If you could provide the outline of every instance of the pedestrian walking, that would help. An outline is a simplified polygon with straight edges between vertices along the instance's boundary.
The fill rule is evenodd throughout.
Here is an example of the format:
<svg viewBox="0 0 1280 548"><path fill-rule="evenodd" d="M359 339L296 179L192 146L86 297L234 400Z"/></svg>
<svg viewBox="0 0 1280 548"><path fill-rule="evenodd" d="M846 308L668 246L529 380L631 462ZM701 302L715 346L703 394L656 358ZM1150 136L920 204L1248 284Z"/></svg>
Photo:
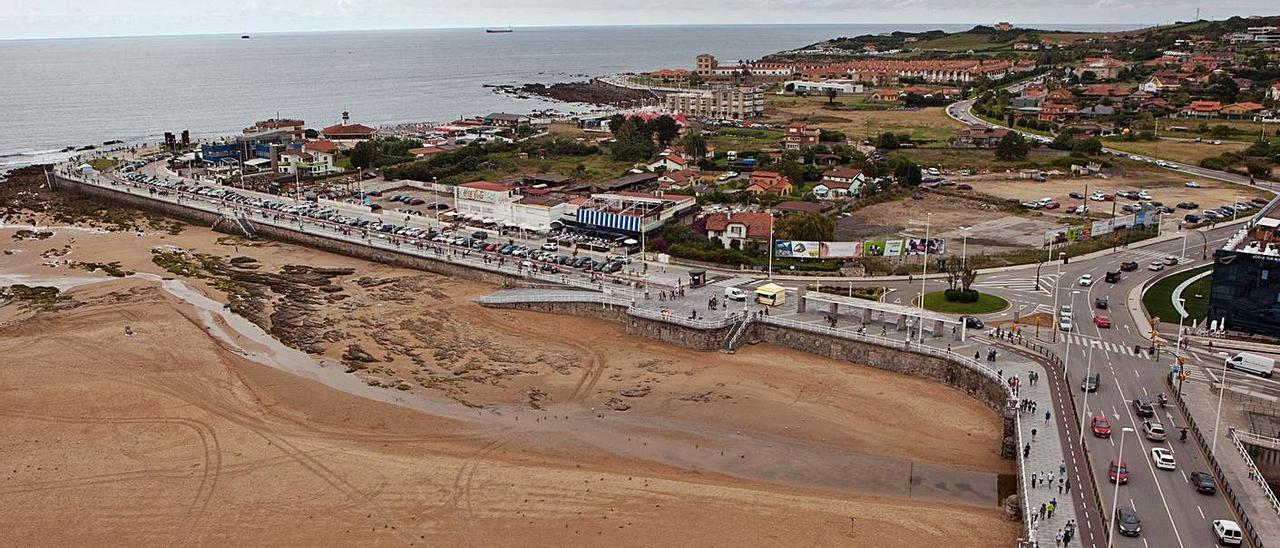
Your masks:
<svg viewBox="0 0 1280 548"><path fill-rule="evenodd" d="M1049 422L1051 417L1051 411L1046 411L1045 416L1045 422L1046 426Z"/></svg>
<svg viewBox="0 0 1280 548"><path fill-rule="evenodd" d="M1064 484L1064 478L1059 477L1061 478L1058 478L1058 490L1060 494L1063 494Z"/></svg>
<svg viewBox="0 0 1280 548"><path fill-rule="evenodd" d="M1065 476L1065 463L1061 461L1060 460L1059 475L1064 476Z"/></svg>
<svg viewBox="0 0 1280 548"><path fill-rule="evenodd" d="M1032 427L1031 431L1031 435L1032 441L1036 441L1035 440L1037 433L1037 429Z"/></svg>
<svg viewBox="0 0 1280 548"><path fill-rule="evenodd" d="M1024 447L1023 454L1024 452L1024 458L1030 457L1029 456L1029 455L1031 447L1030 443L1026 443Z"/></svg>
<svg viewBox="0 0 1280 548"><path fill-rule="evenodd" d="M1039 509L1039 519L1044 520L1046 516L1047 508L1047 503L1042 503Z"/></svg>
<svg viewBox="0 0 1280 548"><path fill-rule="evenodd" d="M1034 488L1036 484L1037 477L1037 473L1033 471L1030 477L1031 487Z"/></svg>
<svg viewBox="0 0 1280 548"><path fill-rule="evenodd" d="M1064 530L1060 529L1056 534L1055 539L1055 545L1060 548L1063 544L1064 536Z"/></svg>
<svg viewBox="0 0 1280 548"><path fill-rule="evenodd" d="M1069 477L1065 479L1065 494L1069 494L1071 485L1070 479Z"/></svg>
<svg viewBox="0 0 1280 548"><path fill-rule="evenodd" d="M1055 504L1056 498L1055 500L1048 503L1046 509L1046 519L1051 519L1054 511L1056 507L1056 502Z"/></svg>

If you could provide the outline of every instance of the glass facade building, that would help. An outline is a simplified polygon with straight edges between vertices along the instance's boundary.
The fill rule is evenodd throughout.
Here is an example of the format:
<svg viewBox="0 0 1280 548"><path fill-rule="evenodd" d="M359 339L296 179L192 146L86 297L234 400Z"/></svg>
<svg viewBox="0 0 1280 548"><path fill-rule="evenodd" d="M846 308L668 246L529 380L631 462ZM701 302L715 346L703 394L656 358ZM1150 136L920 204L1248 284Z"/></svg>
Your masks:
<svg viewBox="0 0 1280 548"><path fill-rule="evenodd" d="M1280 255L1220 249L1214 253L1215 261L1212 277L1208 321L1225 321L1226 329L1230 331L1280 338Z"/></svg>

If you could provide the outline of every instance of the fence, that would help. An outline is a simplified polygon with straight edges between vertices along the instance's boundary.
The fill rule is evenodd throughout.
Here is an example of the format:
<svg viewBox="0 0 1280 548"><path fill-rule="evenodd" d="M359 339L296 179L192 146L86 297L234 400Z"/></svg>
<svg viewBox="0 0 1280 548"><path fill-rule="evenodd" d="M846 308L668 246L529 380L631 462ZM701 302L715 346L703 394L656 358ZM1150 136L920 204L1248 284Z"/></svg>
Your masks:
<svg viewBox="0 0 1280 548"><path fill-rule="evenodd" d="M1275 445L1280 444L1280 439L1267 437L1247 432L1240 432L1233 428L1229 428L1229 437L1243 458L1249 470L1249 477L1261 486L1266 494L1269 502L1275 511L1280 515L1280 502L1253 460L1241 438L1247 438L1256 445L1265 444Z"/></svg>
<svg viewBox="0 0 1280 548"><path fill-rule="evenodd" d="M1192 433L1201 450L1206 457L1216 480L1227 500L1231 505L1240 522L1239 524L1252 545L1256 548L1265 548L1259 535L1249 519L1243 507L1233 490L1215 456L1210 450L1211 445L1205 438L1187 407L1181 393L1176 389L1172 373L1165 376L1165 381L1174 396L1173 400L1177 405L1185 419L1187 426ZM1230 436L1235 443L1235 436Z"/></svg>

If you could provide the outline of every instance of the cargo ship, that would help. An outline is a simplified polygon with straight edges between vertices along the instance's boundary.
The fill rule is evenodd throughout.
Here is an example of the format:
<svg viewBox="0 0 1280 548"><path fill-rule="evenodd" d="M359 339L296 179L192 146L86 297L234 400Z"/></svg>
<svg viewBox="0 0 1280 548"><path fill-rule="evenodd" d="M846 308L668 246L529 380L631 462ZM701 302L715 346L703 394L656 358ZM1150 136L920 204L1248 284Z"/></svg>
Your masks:
<svg viewBox="0 0 1280 548"><path fill-rule="evenodd" d="M514 31L510 26L505 28L493 29L486 29L485 33L511 33Z"/></svg>

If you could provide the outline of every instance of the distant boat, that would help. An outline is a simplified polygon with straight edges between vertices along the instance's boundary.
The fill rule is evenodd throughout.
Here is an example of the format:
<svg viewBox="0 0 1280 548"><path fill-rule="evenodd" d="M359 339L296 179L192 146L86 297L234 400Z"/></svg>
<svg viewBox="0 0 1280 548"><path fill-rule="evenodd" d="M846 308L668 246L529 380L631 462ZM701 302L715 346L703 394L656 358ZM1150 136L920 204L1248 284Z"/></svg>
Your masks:
<svg viewBox="0 0 1280 548"><path fill-rule="evenodd" d="M497 29L486 29L485 33L511 33L514 31L510 26L505 28Z"/></svg>
<svg viewBox="0 0 1280 548"><path fill-rule="evenodd" d="M250 39L250 35L246 34L245 34L241 36L241 39Z"/></svg>

